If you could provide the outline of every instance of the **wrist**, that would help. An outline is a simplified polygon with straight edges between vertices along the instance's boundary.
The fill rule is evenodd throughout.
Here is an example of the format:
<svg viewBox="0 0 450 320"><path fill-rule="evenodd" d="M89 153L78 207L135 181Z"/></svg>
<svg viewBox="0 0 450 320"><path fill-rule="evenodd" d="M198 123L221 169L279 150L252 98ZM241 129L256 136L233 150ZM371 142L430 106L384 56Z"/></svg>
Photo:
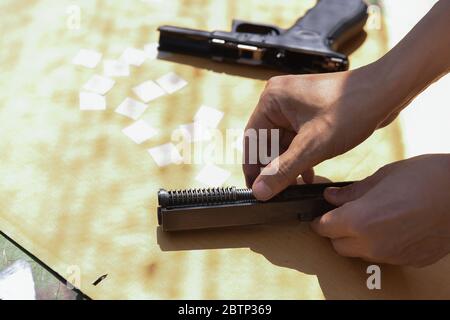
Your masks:
<svg viewBox="0 0 450 320"><path fill-rule="evenodd" d="M359 78L358 76L355 83L362 91L366 93L366 99L367 103L364 104L366 108L365 112L369 114L378 127L388 118L399 110L406 99L406 89L398 88L393 88L386 79L389 75L389 70L387 64L383 61L379 60L354 71L361 73Z"/></svg>
<svg viewBox="0 0 450 320"><path fill-rule="evenodd" d="M387 100L388 108L397 113L407 106L411 101L431 84L450 71L450 62L448 58L450 51L450 38L446 36L441 36L442 30L448 29L448 10L450 7L450 1L439 1L433 8L414 28L408 35L383 57L374 63L378 75L378 79Z"/></svg>
<svg viewBox="0 0 450 320"><path fill-rule="evenodd" d="M388 103L387 108L391 109L392 112L399 112L431 83L434 77L433 75L427 75L426 66L422 63L416 60L415 63L404 58L408 53L393 51L388 54L376 62L378 73L378 79Z"/></svg>
<svg viewBox="0 0 450 320"><path fill-rule="evenodd" d="M417 61L416 65L407 59L401 58L405 55L402 51L394 50L382 58L368 66L372 75L372 79L377 97L375 107L379 109L379 114L381 121L379 128L383 127L397 117L399 113L411 103L413 99L423 91L435 80L436 76L432 73L430 69L427 70L425 65L421 64Z"/></svg>

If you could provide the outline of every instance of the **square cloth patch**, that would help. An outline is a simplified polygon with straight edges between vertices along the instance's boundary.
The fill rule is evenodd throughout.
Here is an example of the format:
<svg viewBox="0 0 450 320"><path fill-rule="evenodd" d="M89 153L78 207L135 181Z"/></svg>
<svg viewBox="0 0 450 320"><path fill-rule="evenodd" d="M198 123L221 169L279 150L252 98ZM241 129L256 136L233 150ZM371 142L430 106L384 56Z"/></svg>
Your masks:
<svg viewBox="0 0 450 320"><path fill-rule="evenodd" d="M127 48L123 53L120 58L120 60L126 63L126 64L136 66L140 66L144 63L146 59L146 55L145 51L133 48Z"/></svg>
<svg viewBox="0 0 450 320"><path fill-rule="evenodd" d="M73 59L72 62L73 64L84 67L93 69L94 68L98 65L102 58L102 54L96 51L92 50L85 49L81 49Z"/></svg>
<svg viewBox="0 0 450 320"><path fill-rule="evenodd" d="M140 144L150 139L156 135L157 134L157 130L151 127L147 122L143 120L140 120L126 128L122 130L122 132L137 144Z"/></svg>
<svg viewBox="0 0 450 320"><path fill-rule="evenodd" d="M130 118L134 120L136 120L145 112L148 107L149 106L145 104L135 100L131 98L126 98L119 106L116 110L115 112Z"/></svg>
<svg viewBox="0 0 450 320"><path fill-rule="evenodd" d="M154 160L158 166L163 167L167 166L171 164L178 164L182 162L182 157L173 143L167 143L169 144L162 145L148 150L149 153Z"/></svg>
<svg viewBox="0 0 450 320"><path fill-rule="evenodd" d="M154 60L155 59L158 57L158 50L159 44L157 43L150 43L144 46L144 50L148 59Z"/></svg>
<svg viewBox="0 0 450 320"><path fill-rule="evenodd" d="M108 77L126 77L130 75L129 65L126 63L122 61L118 60L105 60L103 64L104 70L104 75Z"/></svg>
<svg viewBox="0 0 450 320"><path fill-rule="evenodd" d="M209 187L218 187L222 186L231 175L229 171L212 164L208 164L198 174L195 179L200 182Z"/></svg>
<svg viewBox="0 0 450 320"><path fill-rule="evenodd" d="M158 59L156 58L161 58L163 59L172 56L172 53L165 51L161 51L157 48L159 48L159 43L150 43L144 46L144 50L148 59L153 60Z"/></svg>
<svg viewBox="0 0 450 320"><path fill-rule="evenodd" d="M80 110L87 111L91 110L94 111L101 110L105 110L106 108L106 100L104 96L95 93L87 92L80 92L79 99L80 106Z"/></svg>
<svg viewBox="0 0 450 320"><path fill-rule="evenodd" d="M213 128L217 128L217 127L221 121L224 116L224 113L216 109L206 106L201 106L201 107L196 114L194 118L194 121L206 127Z"/></svg>
<svg viewBox="0 0 450 320"><path fill-rule="evenodd" d="M156 99L166 94L164 90L154 82L150 80L149 80L133 88L133 92L143 101L147 103Z"/></svg>
<svg viewBox="0 0 450 320"><path fill-rule="evenodd" d="M112 89L115 84L115 81L109 78L97 75L93 75L90 79L83 87L84 90L88 91L102 95L104 95Z"/></svg>
<svg viewBox="0 0 450 320"><path fill-rule="evenodd" d="M171 94L185 87L188 83L183 79L173 72L172 72L163 76L156 80L156 81L160 87L164 89L167 93Z"/></svg>

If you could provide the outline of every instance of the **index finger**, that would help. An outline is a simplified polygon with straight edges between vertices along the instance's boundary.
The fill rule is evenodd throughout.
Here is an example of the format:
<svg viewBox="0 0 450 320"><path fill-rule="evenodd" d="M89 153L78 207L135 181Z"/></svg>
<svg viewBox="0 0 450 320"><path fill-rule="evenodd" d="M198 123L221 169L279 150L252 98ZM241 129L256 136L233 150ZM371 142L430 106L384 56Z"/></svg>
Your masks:
<svg viewBox="0 0 450 320"><path fill-rule="evenodd" d="M276 127L268 117L263 109L264 108L262 104L265 103L261 99L250 118L244 132L243 149L244 150L243 157L243 170L247 185L251 188L253 182L260 173L261 165L259 162L258 152L259 142L259 129L275 129ZM256 146L256 150L251 149Z"/></svg>

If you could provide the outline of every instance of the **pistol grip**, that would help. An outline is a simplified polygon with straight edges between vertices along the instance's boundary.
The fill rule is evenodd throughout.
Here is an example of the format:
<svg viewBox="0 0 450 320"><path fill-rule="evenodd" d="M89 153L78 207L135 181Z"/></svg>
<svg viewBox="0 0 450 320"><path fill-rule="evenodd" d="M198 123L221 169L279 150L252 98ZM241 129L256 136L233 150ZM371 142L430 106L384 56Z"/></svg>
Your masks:
<svg viewBox="0 0 450 320"><path fill-rule="evenodd" d="M309 38L320 37L324 45L331 50L336 50L338 46L361 32L368 18L366 3L362 0L319 0L316 6L309 10L303 17L298 20L294 26L286 32L291 36L302 38Z"/></svg>

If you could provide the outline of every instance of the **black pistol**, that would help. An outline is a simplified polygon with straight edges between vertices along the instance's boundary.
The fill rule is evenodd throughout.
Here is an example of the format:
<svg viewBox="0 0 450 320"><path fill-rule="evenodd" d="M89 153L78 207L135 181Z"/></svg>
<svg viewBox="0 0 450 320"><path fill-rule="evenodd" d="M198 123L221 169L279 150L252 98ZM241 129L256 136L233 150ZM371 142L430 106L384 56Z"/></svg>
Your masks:
<svg viewBox="0 0 450 320"><path fill-rule="evenodd" d="M342 43L361 33L368 17L366 3L362 0L319 0L315 7L311 9L290 28L286 30L273 25L257 24L233 19L232 32L216 31L211 32L170 26L161 26L158 30L160 31L159 50L209 58L221 62L228 62L273 68L288 73L296 74L307 73L320 73L344 71L349 68L348 56L336 51Z"/></svg>
<svg viewBox="0 0 450 320"><path fill-rule="evenodd" d="M329 211L336 208L324 200L323 193L327 187L344 187L352 182L299 185L289 187L271 200L264 202L256 200L251 189L239 189L235 187L221 188L196 189L172 191L160 190L158 194L159 206L157 210L158 222L164 231L178 231L263 224L290 220L311 221Z"/></svg>

